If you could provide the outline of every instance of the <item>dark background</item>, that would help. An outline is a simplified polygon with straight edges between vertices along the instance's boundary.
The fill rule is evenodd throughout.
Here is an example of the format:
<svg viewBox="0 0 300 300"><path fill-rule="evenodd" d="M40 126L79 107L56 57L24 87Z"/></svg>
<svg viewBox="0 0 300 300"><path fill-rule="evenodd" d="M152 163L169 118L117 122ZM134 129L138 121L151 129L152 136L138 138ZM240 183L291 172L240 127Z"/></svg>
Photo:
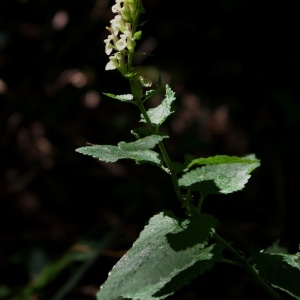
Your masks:
<svg viewBox="0 0 300 300"><path fill-rule="evenodd" d="M138 126L139 114L135 107L106 97L102 93L130 93L128 84L116 71L104 71L108 58L104 52L104 40L108 33L105 28L113 17L110 8L112 1L103 0L57 1L38 0L0 1L0 207L0 299L20 299L20 293L27 288L33 299L95 299L95 295L110 269L131 245L149 218L160 210L169 209L180 215L181 208L172 190L170 179L151 165L138 165L130 161L120 161L114 164L105 164L75 152L76 148L90 144L114 144L133 140L130 130ZM292 253L297 251L300 238L299 232L297 204L299 200L299 151L300 107L298 99L298 51L296 47L298 36L298 19L294 2L231 0L173 1L145 0L143 35L138 49L151 55L137 57L135 63L143 73L154 80L161 74L164 84L168 83L176 93L178 110L165 122L163 129L171 138L165 144L172 159L182 161L185 153L201 156L223 154L243 156L253 152L261 161L261 167L254 172L244 191L225 196L212 196L204 202L203 211L215 215L221 222L218 231L246 251L251 247L265 248L277 240ZM174 295L170 299L204 299L218 297L225 299L251 299L261 295L268 299L243 270L228 266L217 265L214 269ZM76 250L86 254L85 258L70 261L65 258ZM38 289L34 280L41 277L43 270L46 274ZM162 99L158 97L148 104L155 105ZM95 252L99 254L92 260L90 254ZM45 272L45 266L50 266L50 272Z"/></svg>

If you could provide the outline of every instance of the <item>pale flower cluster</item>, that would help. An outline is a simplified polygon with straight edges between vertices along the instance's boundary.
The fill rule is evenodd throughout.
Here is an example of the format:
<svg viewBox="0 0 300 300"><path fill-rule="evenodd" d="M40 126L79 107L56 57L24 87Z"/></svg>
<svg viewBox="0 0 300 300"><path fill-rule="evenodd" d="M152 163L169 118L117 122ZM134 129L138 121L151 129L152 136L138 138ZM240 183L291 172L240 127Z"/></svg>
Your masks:
<svg viewBox="0 0 300 300"><path fill-rule="evenodd" d="M131 25L137 9L136 4L136 0L116 0L116 3L112 7L112 11L118 14L110 22L111 26L107 28L110 33L105 41L105 51L108 56L109 54L109 61L104 69L109 70L118 69L122 72L126 66L125 56L125 52L133 53L136 44L134 40ZM112 54L113 50L117 51Z"/></svg>

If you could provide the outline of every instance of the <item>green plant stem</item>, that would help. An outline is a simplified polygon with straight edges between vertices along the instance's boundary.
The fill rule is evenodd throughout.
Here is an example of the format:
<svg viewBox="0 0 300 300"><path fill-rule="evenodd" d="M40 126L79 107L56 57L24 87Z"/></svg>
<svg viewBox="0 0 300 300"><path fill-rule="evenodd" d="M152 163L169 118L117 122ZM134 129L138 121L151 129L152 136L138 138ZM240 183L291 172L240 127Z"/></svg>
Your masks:
<svg viewBox="0 0 300 300"><path fill-rule="evenodd" d="M166 149L162 141L161 140L158 144L159 147L170 174L175 192L178 199L183 203L184 203L184 199L178 183L178 179L172 167L172 163L170 159ZM131 85L131 89L136 101L136 103L147 123L151 129L153 133L157 134L158 132L157 128L151 121L149 117L141 99L134 94L132 83Z"/></svg>
<svg viewBox="0 0 300 300"><path fill-rule="evenodd" d="M249 273L256 283L264 289L267 293L271 295L274 299L283 300L283 299L266 281L262 278L242 255L224 239L216 233L214 233L214 237L216 241L217 241L221 244L226 248L232 252L237 259L239 264Z"/></svg>
<svg viewBox="0 0 300 300"><path fill-rule="evenodd" d="M222 258L221 260L218 260L218 262L232 265L236 266L241 267L242 265L236 261L230 259L226 259Z"/></svg>
<svg viewBox="0 0 300 300"><path fill-rule="evenodd" d="M205 197L206 196L201 195L201 196L198 203L197 208L200 214L202 206L202 205L204 201Z"/></svg>
<svg viewBox="0 0 300 300"><path fill-rule="evenodd" d="M173 185L177 198L183 203L184 203L184 199L178 183L178 179L174 171L173 172L172 164L167 152L163 143L164 142L159 142L158 145L163 156L166 164L170 172L171 177Z"/></svg>
<svg viewBox="0 0 300 300"><path fill-rule="evenodd" d="M184 202L184 198L181 191L178 183L178 179L175 172L173 170L171 161L164 145L163 142L159 142L158 145L159 147L165 162L170 173L173 185L177 197L183 204ZM137 79L133 79L128 81L130 81L131 90L134 97L136 101L136 103L147 123L151 129L153 133L158 133L158 129L151 121L143 104L143 103L142 99L138 96L136 92L132 81ZM128 72L130 73L133 71L132 68L133 53L128 53ZM139 12L132 24L132 31L133 35L135 34L138 23L139 16Z"/></svg>

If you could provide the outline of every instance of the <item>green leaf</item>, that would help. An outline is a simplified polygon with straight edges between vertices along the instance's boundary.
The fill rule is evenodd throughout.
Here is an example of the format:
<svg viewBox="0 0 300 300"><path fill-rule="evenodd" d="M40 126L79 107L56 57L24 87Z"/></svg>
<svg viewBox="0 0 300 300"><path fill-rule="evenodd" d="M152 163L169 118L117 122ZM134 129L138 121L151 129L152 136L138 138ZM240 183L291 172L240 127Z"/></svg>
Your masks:
<svg viewBox="0 0 300 300"><path fill-rule="evenodd" d="M199 158L192 160L188 167L189 168L194 165L196 164L198 165L217 164L239 163L249 164L253 164L255 162L259 163L259 160L255 158L255 156L254 155L250 155L245 157L229 156L225 155L216 155L216 156L204 158Z"/></svg>
<svg viewBox="0 0 300 300"><path fill-rule="evenodd" d="M5 285L0 285L0 299L8 299L8 298L12 293L12 291L10 287Z"/></svg>
<svg viewBox="0 0 300 300"><path fill-rule="evenodd" d="M206 165L202 167L189 171L182 176L179 180L179 185L183 187L187 187L191 190L198 191L204 196L211 194L216 194L221 193L226 194L241 190L249 180L251 172L260 165L259 161L252 156L248 156L245 162L225 163L221 163ZM248 162L249 158L251 158L253 162L252 163Z"/></svg>
<svg viewBox="0 0 300 300"><path fill-rule="evenodd" d="M168 136L155 135L151 135L144 138L137 140L138 141L128 143L124 142L120 142L118 145L119 149L122 151L138 151L150 149L154 148L157 144L165 138L168 138Z"/></svg>
<svg viewBox="0 0 300 300"><path fill-rule="evenodd" d="M252 261L259 275L274 287L282 290L286 292L297 299L300 299L300 252L294 254L269 253L265 252L261 252L255 251L252 256Z"/></svg>
<svg viewBox="0 0 300 300"><path fill-rule="evenodd" d="M214 229L218 222L215 218L209 215L203 214L198 215L185 220L177 218L170 212L161 212L150 219L149 223L144 229L132 247L120 260L112 269L106 281L101 287L97 295L98 300L113 300L127 298L136 300L141 299L145 300L160 299L164 299L172 294L196 277L212 267L215 261L221 257L220 250L217 245L212 245L208 246L208 241L212 236Z"/></svg>
<svg viewBox="0 0 300 300"><path fill-rule="evenodd" d="M134 36L134 40L139 40L140 39L142 35L142 31L139 31L135 32Z"/></svg>
<svg viewBox="0 0 300 300"><path fill-rule="evenodd" d="M111 98L119 100L123 102L129 102L133 103L133 96L132 94L116 95L109 93L102 93L105 95Z"/></svg>
<svg viewBox="0 0 300 300"><path fill-rule="evenodd" d="M115 162L120 159L132 159L139 163L143 163L147 162L156 164L157 166L162 164L159 154L151 150L135 151L124 151L120 150L118 146L106 145L95 145L93 146L82 147L76 149L76 152L87 155L97 158L102 161L109 162Z"/></svg>
<svg viewBox="0 0 300 300"><path fill-rule="evenodd" d="M137 74L136 72L127 72L124 76L126 77L124 78L130 79L134 78Z"/></svg>
<svg viewBox="0 0 300 300"><path fill-rule="evenodd" d="M154 108L149 109L147 112L152 123L157 125L161 125L171 113L175 112L174 111L172 107L172 104L175 99L175 94L167 84L166 86L166 94L164 99L160 105ZM142 115L141 122L146 122L146 121Z"/></svg>

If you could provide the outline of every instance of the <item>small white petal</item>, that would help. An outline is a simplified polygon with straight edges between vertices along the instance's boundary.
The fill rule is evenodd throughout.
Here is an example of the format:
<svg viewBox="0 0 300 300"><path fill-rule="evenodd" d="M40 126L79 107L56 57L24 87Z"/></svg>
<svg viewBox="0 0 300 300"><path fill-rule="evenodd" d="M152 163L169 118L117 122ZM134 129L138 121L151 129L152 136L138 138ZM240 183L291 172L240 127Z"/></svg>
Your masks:
<svg viewBox="0 0 300 300"><path fill-rule="evenodd" d="M116 5L115 3L112 7L112 12L117 13L122 11L122 7L121 4L125 1L123 0L116 0Z"/></svg>
<svg viewBox="0 0 300 300"><path fill-rule="evenodd" d="M126 48L127 43L126 40L127 39L122 38L118 41L117 41L115 45L118 50L121 51Z"/></svg>
<svg viewBox="0 0 300 300"><path fill-rule="evenodd" d="M115 64L111 61L109 61L106 66L105 69L106 70L112 70L116 69L116 68Z"/></svg>
<svg viewBox="0 0 300 300"><path fill-rule="evenodd" d="M107 45L106 43L105 49L105 53L108 55L110 55L113 49L113 45L109 43Z"/></svg>

